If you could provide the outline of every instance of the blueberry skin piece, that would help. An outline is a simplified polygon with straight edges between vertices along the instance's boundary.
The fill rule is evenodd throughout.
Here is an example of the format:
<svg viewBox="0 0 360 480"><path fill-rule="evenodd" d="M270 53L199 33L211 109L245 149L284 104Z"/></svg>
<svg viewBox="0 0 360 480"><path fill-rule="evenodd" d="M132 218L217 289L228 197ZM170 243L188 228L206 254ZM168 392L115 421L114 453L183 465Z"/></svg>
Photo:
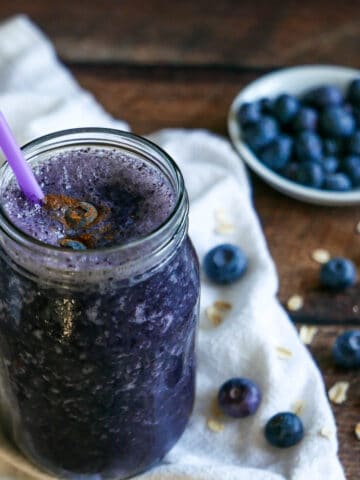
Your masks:
<svg viewBox="0 0 360 480"><path fill-rule="evenodd" d="M322 143L320 137L316 133L309 131L304 131L297 135L294 144L294 151L297 157L301 161L320 161L322 157Z"/></svg>
<svg viewBox="0 0 360 480"><path fill-rule="evenodd" d="M347 96L350 102L356 105L360 105L360 77L355 79L350 83Z"/></svg>
<svg viewBox="0 0 360 480"><path fill-rule="evenodd" d="M335 173L336 171L339 167L340 163L338 159L334 156L326 156L321 160L321 164L325 173Z"/></svg>
<svg viewBox="0 0 360 480"><path fill-rule="evenodd" d="M295 414L291 412L281 412L270 418L265 427L265 439L273 446L281 448L286 448L294 446L302 440L304 433L303 425L301 419Z"/></svg>
<svg viewBox="0 0 360 480"><path fill-rule="evenodd" d="M353 331L348 331L338 336L335 341L332 352L334 363L341 367L348 368L360 368L360 330L351 330Z"/></svg>
<svg viewBox="0 0 360 480"><path fill-rule="evenodd" d="M348 145L348 149L349 153L360 155L360 131L358 130L349 138Z"/></svg>
<svg viewBox="0 0 360 480"><path fill-rule="evenodd" d="M220 388L218 394L218 404L223 413L234 418L243 418L254 414L257 410L261 401L261 395L259 387L251 380L244 378L232 378L225 382Z"/></svg>
<svg viewBox="0 0 360 480"><path fill-rule="evenodd" d="M321 130L326 136L335 137L346 137L350 136L354 133L356 126L355 120L352 114L346 112L343 108L339 107L330 107L325 109L320 117L320 126Z"/></svg>
<svg viewBox="0 0 360 480"><path fill-rule="evenodd" d="M222 285L229 284L241 278L246 271L248 262L246 256L240 248L232 244L222 244L213 248L205 255L203 263L203 268L208 278L214 282L214 283Z"/></svg>
<svg viewBox="0 0 360 480"><path fill-rule="evenodd" d="M291 95L286 94L282 94L275 99L273 106L273 112L275 116L280 123L284 125L290 122L298 112L300 107L300 103L298 99Z"/></svg>
<svg viewBox="0 0 360 480"><path fill-rule="evenodd" d="M322 108L330 106L336 106L342 104L344 98L342 93L340 89L334 86L330 85L326 85L317 87L308 91L302 98L303 102L310 104L318 108Z"/></svg>
<svg viewBox="0 0 360 480"><path fill-rule="evenodd" d="M325 287L336 290L341 290L346 288L355 284L357 275L355 266L351 260L341 257L337 257L330 260L326 263L322 265L320 272L320 283Z"/></svg>
<svg viewBox="0 0 360 480"><path fill-rule="evenodd" d="M242 104L241 104L239 108L236 113L237 120L242 127L249 124L258 122L261 117L261 111L259 102L247 102Z"/></svg>
<svg viewBox="0 0 360 480"><path fill-rule="evenodd" d="M316 110L312 108L308 107L302 107L297 113L294 117L292 121L292 127L294 131L311 130L315 130L317 126L318 122L318 114Z"/></svg>
<svg viewBox="0 0 360 480"><path fill-rule="evenodd" d="M325 176L324 185L323 183L323 188L327 190L345 192L343 191L348 191L352 189L352 183L349 177L344 173L338 172L340 173L331 173Z"/></svg>
<svg viewBox="0 0 360 480"><path fill-rule="evenodd" d="M291 157L293 141L290 136L284 135L280 135L274 140L269 144L262 149L258 154L258 156L263 163L271 169L277 171L282 169L287 164Z"/></svg>
<svg viewBox="0 0 360 480"><path fill-rule="evenodd" d="M296 179L297 182L309 187L316 188L321 188L324 180L324 173L322 167L319 163L311 162L307 161L307 162L300 163L298 169Z"/></svg>
<svg viewBox="0 0 360 480"><path fill-rule="evenodd" d="M349 176L354 187L360 186L360 156L354 155L349 155L343 159L342 164L342 168Z"/></svg>

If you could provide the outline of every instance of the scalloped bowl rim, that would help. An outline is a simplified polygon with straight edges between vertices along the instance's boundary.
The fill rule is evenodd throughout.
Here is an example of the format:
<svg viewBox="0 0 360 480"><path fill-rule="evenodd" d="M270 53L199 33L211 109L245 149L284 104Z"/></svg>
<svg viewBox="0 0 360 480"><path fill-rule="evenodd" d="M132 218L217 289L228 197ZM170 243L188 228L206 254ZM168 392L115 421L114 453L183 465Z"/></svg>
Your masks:
<svg viewBox="0 0 360 480"><path fill-rule="evenodd" d="M299 200L320 205L337 206L353 205L360 203L360 188L347 192L339 192L320 190L298 184L281 176L264 165L253 153L241 138L241 128L237 123L235 114L241 103L254 100L266 96L273 97L284 92L297 95L312 87L325 83L330 83L343 88L354 78L360 75L360 70L345 67L325 65L307 65L283 69L265 75L252 82L239 92L232 102L228 116L228 128L230 137L235 148L244 162L266 182L279 191Z"/></svg>

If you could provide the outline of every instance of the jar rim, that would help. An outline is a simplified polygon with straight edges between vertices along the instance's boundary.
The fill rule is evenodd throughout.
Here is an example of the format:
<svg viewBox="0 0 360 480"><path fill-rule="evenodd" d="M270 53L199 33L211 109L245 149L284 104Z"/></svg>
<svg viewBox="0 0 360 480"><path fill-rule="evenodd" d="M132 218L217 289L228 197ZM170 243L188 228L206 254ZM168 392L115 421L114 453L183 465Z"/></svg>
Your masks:
<svg viewBox="0 0 360 480"><path fill-rule="evenodd" d="M23 145L20 149L24 152L41 145L54 140L65 141L69 140L72 136L88 134L98 137L95 138L82 139L83 143L78 140L64 144L63 146L69 147L77 145L89 145L90 142L95 141L102 142L103 146L113 145L116 149L116 144L111 142L126 140L134 143L132 146L136 148L136 145L149 149L160 156L170 168L175 182L176 189L175 193L177 197L176 202L170 214L157 228L145 235L133 240L119 244L106 247L94 248L90 248L85 251L77 251L48 244L39 240L24 232L13 223L6 214L0 203L0 228L6 232L16 242L26 247L37 247L47 253L53 252L57 255L63 254L74 256L74 258L86 255L112 254L118 252L123 252L129 249L137 248L162 236L166 231L169 225L177 219L187 215L187 210L180 215L187 203L187 196L182 174L176 163L166 151L153 142L143 137L127 131L104 127L83 127L56 131L36 138ZM0 168L0 176L10 166L6 163ZM125 147L119 143L118 147ZM61 147L61 143L57 146Z"/></svg>

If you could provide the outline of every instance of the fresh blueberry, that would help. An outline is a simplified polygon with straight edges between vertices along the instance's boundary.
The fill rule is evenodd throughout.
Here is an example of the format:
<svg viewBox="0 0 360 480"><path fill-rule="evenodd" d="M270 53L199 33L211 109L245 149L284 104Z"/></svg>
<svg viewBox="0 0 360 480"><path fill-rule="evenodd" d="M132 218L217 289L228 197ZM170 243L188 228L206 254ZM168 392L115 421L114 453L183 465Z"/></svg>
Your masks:
<svg viewBox="0 0 360 480"><path fill-rule="evenodd" d="M340 105L343 101L343 95L339 88L329 85L325 85L309 90L303 97L303 101L314 106L318 108L322 108L330 106L335 106Z"/></svg>
<svg viewBox="0 0 360 480"><path fill-rule="evenodd" d="M324 110L320 118L320 126L323 133L328 136L333 137L346 137L351 136L354 132L356 126L354 117L350 113L346 112L343 108L339 107L329 107Z"/></svg>
<svg viewBox="0 0 360 480"><path fill-rule="evenodd" d="M288 162L290 158L292 150L292 146L293 142L289 136L285 135L280 135L274 140L269 144L262 149L258 154L258 156L262 161L265 165L274 170L281 170Z"/></svg>
<svg viewBox="0 0 360 480"><path fill-rule="evenodd" d="M268 114L272 113L273 102L270 98L266 97L262 97L259 102L260 104L261 112L265 114Z"/></svg>
<svg viewBox="0 0 360 480"><path fill-rule="evenodd" d="M332 156L326 156L321 160L321 164L325 173L335 173L339 166L339 161L336 157Z"/></svg>
<svg viewBox="0 0 360 480"><path fill-rule="evenodd" d="M280 173L285 177L293 181L297 181L297 180L299 165L298 163L291 161L282 169Z"/></svg>
<svg viewBox="0 0 360 480"><path fill-rule="evenodd" d="M244 378L232 378L224 383L219 390L218 395L218 404L221 410L227 415L236 418L240 418L252 415L255 413L259 406L261 401L261 395L259 387L251 380Z"/></svg>
<svg viewBox="0 0 360 480"><path fill-rule="evenodd" d="M261 114L260 106L259 102L247 102L242 104L241 105L237 112L237 118L241 127L249 124L258 122L260 120Z"/></svg>
<svg viewBox="0 0 360 480"><path fill-rule="evenodd" d="M340 173L331 173L325 176L324 185L323 183L323 188L327 190L338 191L347 191L351 190L352 186L352 183L349 177L344 173L338 172Z"/></svg>
<svg viewBox="0 0 360 480"><path fill-rule="evenodd" d="M354 187L360 186L360 156L354 155L348 155L343 159L342 164L342 168L349 176Z"/></svg>
<svg viewBox="0 0 360 480"><path fill-rule="evenodd" d="M352 261L342 257L338 257L330 260L321 267L320 274L320 283L324 286L336 290L341 290L346 288L352 285L356 282L356 270L355 266Z"/></svg>
<svg viewBox="0 0 360 480"><path fill-rule="evenodd" d="M306 186L314 188L321 188L324 180L324 173L322 167L319 163L311 162L307 161L307 162L300 163L298 169L296 179L298 182Z"/></svg>
<svg viewBox="0 0 360 480"><path fill-rule="evenodd" d="M298 113L300 106L299 100L295 97L291 95L286 94L282 94L275 99L273 106L273 113L280 123L284 125L290 122L294 117Z"/></svg>
<svg viewBox="0 0 360 480"><path fill-rule="evenodd" d="M317 134L310 131L303 131L297 135L294 145L294 150L297 157L300 161L320 161L322 157L322 143L320 138Z"/></svg>
<svg viewBox="0 0 360 480"><path fill-rule="evenodd" d="M265 429L265 437L270 444L276 447L285 448L293 446L300 442L302 440L304 433L303 425L301 419L296 414L289 412L282 412L273 416L267 423Z"/></svg>
<svg viewBox="0 0 360 480"><path fill-rule="evenodd" d="M244 138L252 150L257 151L274 140L278 133L278 125L275 119L269 116L263 116L256 124L252 124L245 126L243 132Z"/></svg>
<svg viewBox="0 0 360 480"><path fill-rule="evenodd" d="M323 149L324 155L326 155L333 156L333 155L337 156L341 154L343 150L343 143L342 139L338 138L323 138L322 143L323 141Z"/></svg>
<svg viewBox="0 0 360 480"><path fill-rule="evenodd" d="M353 331L348 331L342 334L337 337L333 347L333 358L336 364L342 367L349 368L355 368L360 367L360 330L351 330Z"/></svg>
<svg viewBox="0 0 360 480"><path fill-rule="evenodd" d="M204 259L203 267L206 274L214 283L221 284L228 284L237 280L245 273L247 266L247 258L240 248L231 244L221 244L211 249L206 255Z"/></svg>
<svg viewBox="0 0 360 480"><path fill-rule="evenodd" d="M360 155L360 131L358 130L349 138L348 145L348 151L351 153L355 154Z"/></svg>
<svg viewBox="0 0 360 480"><path fill-rule="evenodd" d="M360 108L358 107L353 106L352 109L352 114L355 120L356 126L358 128L360 128Z"/></svg>
<svg viewBox="0 0 360 480"><path fill-rule="evenodd" d="M294 131L309 130L315 130L317 126L318 120L318 114L316 110L312 108L308 107L302 107L294 117L292 121L292 126Z"/></svg>
<svg viewBox="0 0 360 480"><path fill-rule="evenodd" d="M349 101L355 105L360 105L360 78L355 78L350 84L348 90L348 97Z"/></svg>

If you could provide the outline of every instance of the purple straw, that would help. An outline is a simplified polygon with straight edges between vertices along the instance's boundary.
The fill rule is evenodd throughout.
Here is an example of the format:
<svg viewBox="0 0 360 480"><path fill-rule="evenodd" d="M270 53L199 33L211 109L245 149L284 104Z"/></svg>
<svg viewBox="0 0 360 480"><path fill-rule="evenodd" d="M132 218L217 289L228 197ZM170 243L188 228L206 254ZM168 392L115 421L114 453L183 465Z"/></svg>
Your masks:
<svg viewBox="0 0 360 480"><path fill-rule="evenodd" d="M26 161L21 150L17 144L13 134L2 112L0 110L0 146L9 164L12 169L22 191L29 200L35 203L40 203L44 196L44 194L41 189L29 165Z"/></svg>

